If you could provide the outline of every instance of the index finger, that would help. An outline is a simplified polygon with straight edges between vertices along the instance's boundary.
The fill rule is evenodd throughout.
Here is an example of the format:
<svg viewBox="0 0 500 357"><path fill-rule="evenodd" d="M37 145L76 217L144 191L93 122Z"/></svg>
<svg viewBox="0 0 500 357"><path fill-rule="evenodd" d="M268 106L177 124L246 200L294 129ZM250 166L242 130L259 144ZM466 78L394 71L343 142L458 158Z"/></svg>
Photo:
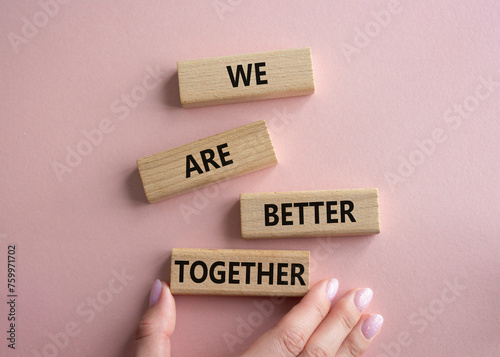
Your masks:
<svg viewBox="0 0 500 357"><path fill-rule="evenodd" d="M312 334L328 313L331 306L331 302L337 293L339 284L337 279L332 279L328 280L323 280L314 285L311 289L294 308L279 321L277 325L262 336L241 356L248 357L270 355L281 357L295 357L301 352Z"/></svg>

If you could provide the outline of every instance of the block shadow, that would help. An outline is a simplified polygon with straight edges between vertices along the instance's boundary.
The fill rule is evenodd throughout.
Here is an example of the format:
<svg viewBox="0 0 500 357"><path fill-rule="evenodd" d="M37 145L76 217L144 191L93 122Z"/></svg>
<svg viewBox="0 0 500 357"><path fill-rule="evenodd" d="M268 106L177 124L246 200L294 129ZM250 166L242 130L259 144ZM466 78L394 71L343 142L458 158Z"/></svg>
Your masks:
<svg viewBox="0 0 500 357"><path fill-rule="evenodd" d="M148 204L147 198L146 198L143 187L141 178L139 172L136 167L129 175L126 180L126 188L130 198L137 204Z"/></svg>
<svg viewBox="0 0 500 357"><path fill-rule="evenodd" d="M179 84L177 72L176 70L167 80L162 87L161 93L164 104L170 107L182 108L180 100Z"/></svg>
<svg viewBox="0 0 500 357"><path fill-rule="evenodd" d="M226 215L225 220L224 228L225 238L229 240L233 240L237 238L241 239L241 229L240 206L239 197L230 207Z"/></svg>

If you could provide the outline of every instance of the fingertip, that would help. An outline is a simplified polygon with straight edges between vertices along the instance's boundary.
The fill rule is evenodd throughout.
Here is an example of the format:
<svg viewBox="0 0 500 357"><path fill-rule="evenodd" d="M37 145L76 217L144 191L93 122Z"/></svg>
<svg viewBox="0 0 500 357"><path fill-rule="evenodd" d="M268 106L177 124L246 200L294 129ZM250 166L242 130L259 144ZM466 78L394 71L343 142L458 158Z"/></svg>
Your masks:
<svg viewBox="0 0 500 357"><path fill-rule="evenodd" d="M373 297L373 291L369 288L366 288L362 289L358 289L354 295L354 303L358 311L361 313L365 310L371 301Z"/></svg>
<svg viewBox="0 0 500 357"><path fill-rule="evenodd" d="M361 327L361 331L364 337L368 340L370 340L376 336L380 330L383 324L384 320L383 316L379 314L372 314L374 315L369 315L363 322Z"/></svg>
<svg viewBox="0 0 500 357"><path fill-rule="evenodd" d="M338 291L339 287L339 282L336 278L328 280L328 282L326 288L327 299L331 302L335 297Z"/></svg>
<svg viewBox="0 0 500 357"><path fill-rule="evenodd" d="M156 304L159 300L164 289L164 287L162 283L159 279L156 279L154 283L150 292L149 303L149 307L150 307Z"/></svg>
<svg viewBox="0 0 500 357"><path fill-rule="evenodd" d="M173 297L170 290L169 285L165 282L158 279L156 279L154 283L150 292L149 303L149 307L151 307L156 304L157 304L160 299L164 298L168 300Z"/></svg>

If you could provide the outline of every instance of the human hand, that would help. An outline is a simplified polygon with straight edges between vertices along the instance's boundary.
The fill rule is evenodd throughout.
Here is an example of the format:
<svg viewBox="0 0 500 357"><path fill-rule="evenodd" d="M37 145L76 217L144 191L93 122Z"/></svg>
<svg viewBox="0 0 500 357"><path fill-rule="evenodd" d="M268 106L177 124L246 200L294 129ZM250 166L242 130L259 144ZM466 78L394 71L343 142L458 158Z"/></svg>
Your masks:
<svg viewBox="0 0 500 357"><path fill-rule="evenodd" d="M314 356L348 357L361 355L369 346L382 325L384 319L379 315L362 314L372 299L373 292L369 289L353 289L346 293L335 305L331 306L331 302L334 298L338 289L338 283L336 279L318 281L294 308L281 319L278 324L258 339L247 351L243 353L242 357L261 357L265 356L288 357L297 356L301 357ZM135 357L170 357L170 338L175 328L175 302L166 283L156 280L150 295L150 306L138 326L135 338L136 342Z"/></svg>

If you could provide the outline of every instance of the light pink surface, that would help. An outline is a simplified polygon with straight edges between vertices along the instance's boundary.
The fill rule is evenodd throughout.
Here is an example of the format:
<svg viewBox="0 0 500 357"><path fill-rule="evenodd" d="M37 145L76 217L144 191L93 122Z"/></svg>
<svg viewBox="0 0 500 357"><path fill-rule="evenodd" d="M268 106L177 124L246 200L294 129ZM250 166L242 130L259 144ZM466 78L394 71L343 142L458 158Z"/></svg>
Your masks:
<svg viewBox="0 0 500 357"><path fill-rule="evenodd" d="M340 295L354 287L371 287L375 293L367 312L383 314L385 325L366 356L499 356L500 299L499 226L500 87L480 88L481 101L472 98L483 77L500 82L500 9L498 1L402 1L397 7L386 1L112 1L72 1L53 9L47 24L16 47L9 41L10 32L22 37L23 17L45 24L38 1L6 0L0 5L1 151L0 294L6 300L7 244L17 244L18 341L16 351L7 350L6 333L2 332L1 355L46 356L129 356L135 326L147 305L150 288L157 277L168 280L168 259L172 247L288 249L310 250L313 262L312 282L336 276L340 282ZM239 237L238 193L246 192L355 188L379 187L382 233L374 237L245 241ZM267 120L280 165L199 192L187 194L158 204L146 204L136 169L136 159L261 119ZM313 96L184 110L179 105L176 71L176 61L306 46L312 47L316 92ZM230 297L178 297L178 322L172 342L174 356L228 356L240 353L299 300L291 298L275 306L271 315L261 319L255 304L269 299ZM88 155L58 178L52 165L66 164L67 148L86 150L84 131L94 131L101 123L113 125ZM114 102L141 85L150 68L161 72L159 83L136 107L110 109ZM356 28L365 29L373 36L350 56L344 53L346 46L355 46ZM417 143L433 139L440 142L423 157ZM0 307L0 331L7 331L7 304ZM396 11L379 19L385 26L375 25L373 11L389 11ZM460 122L448 109L468 105ZM233 352L224 339L229 333L240 338ZM77 336L66 339L60 334L68 323ZM123 271L132 278L119 284L113 276ZM419 163L413 171L401 166L404 159ZM240 324L251 317L255 326L245 331ZM59 334L59 348L50 339L51 334ZM183 209L196 213L185 219ZM456 284L455 293L447 289L448 284ZM149 88L157 83L147 78Z"/></svg>

